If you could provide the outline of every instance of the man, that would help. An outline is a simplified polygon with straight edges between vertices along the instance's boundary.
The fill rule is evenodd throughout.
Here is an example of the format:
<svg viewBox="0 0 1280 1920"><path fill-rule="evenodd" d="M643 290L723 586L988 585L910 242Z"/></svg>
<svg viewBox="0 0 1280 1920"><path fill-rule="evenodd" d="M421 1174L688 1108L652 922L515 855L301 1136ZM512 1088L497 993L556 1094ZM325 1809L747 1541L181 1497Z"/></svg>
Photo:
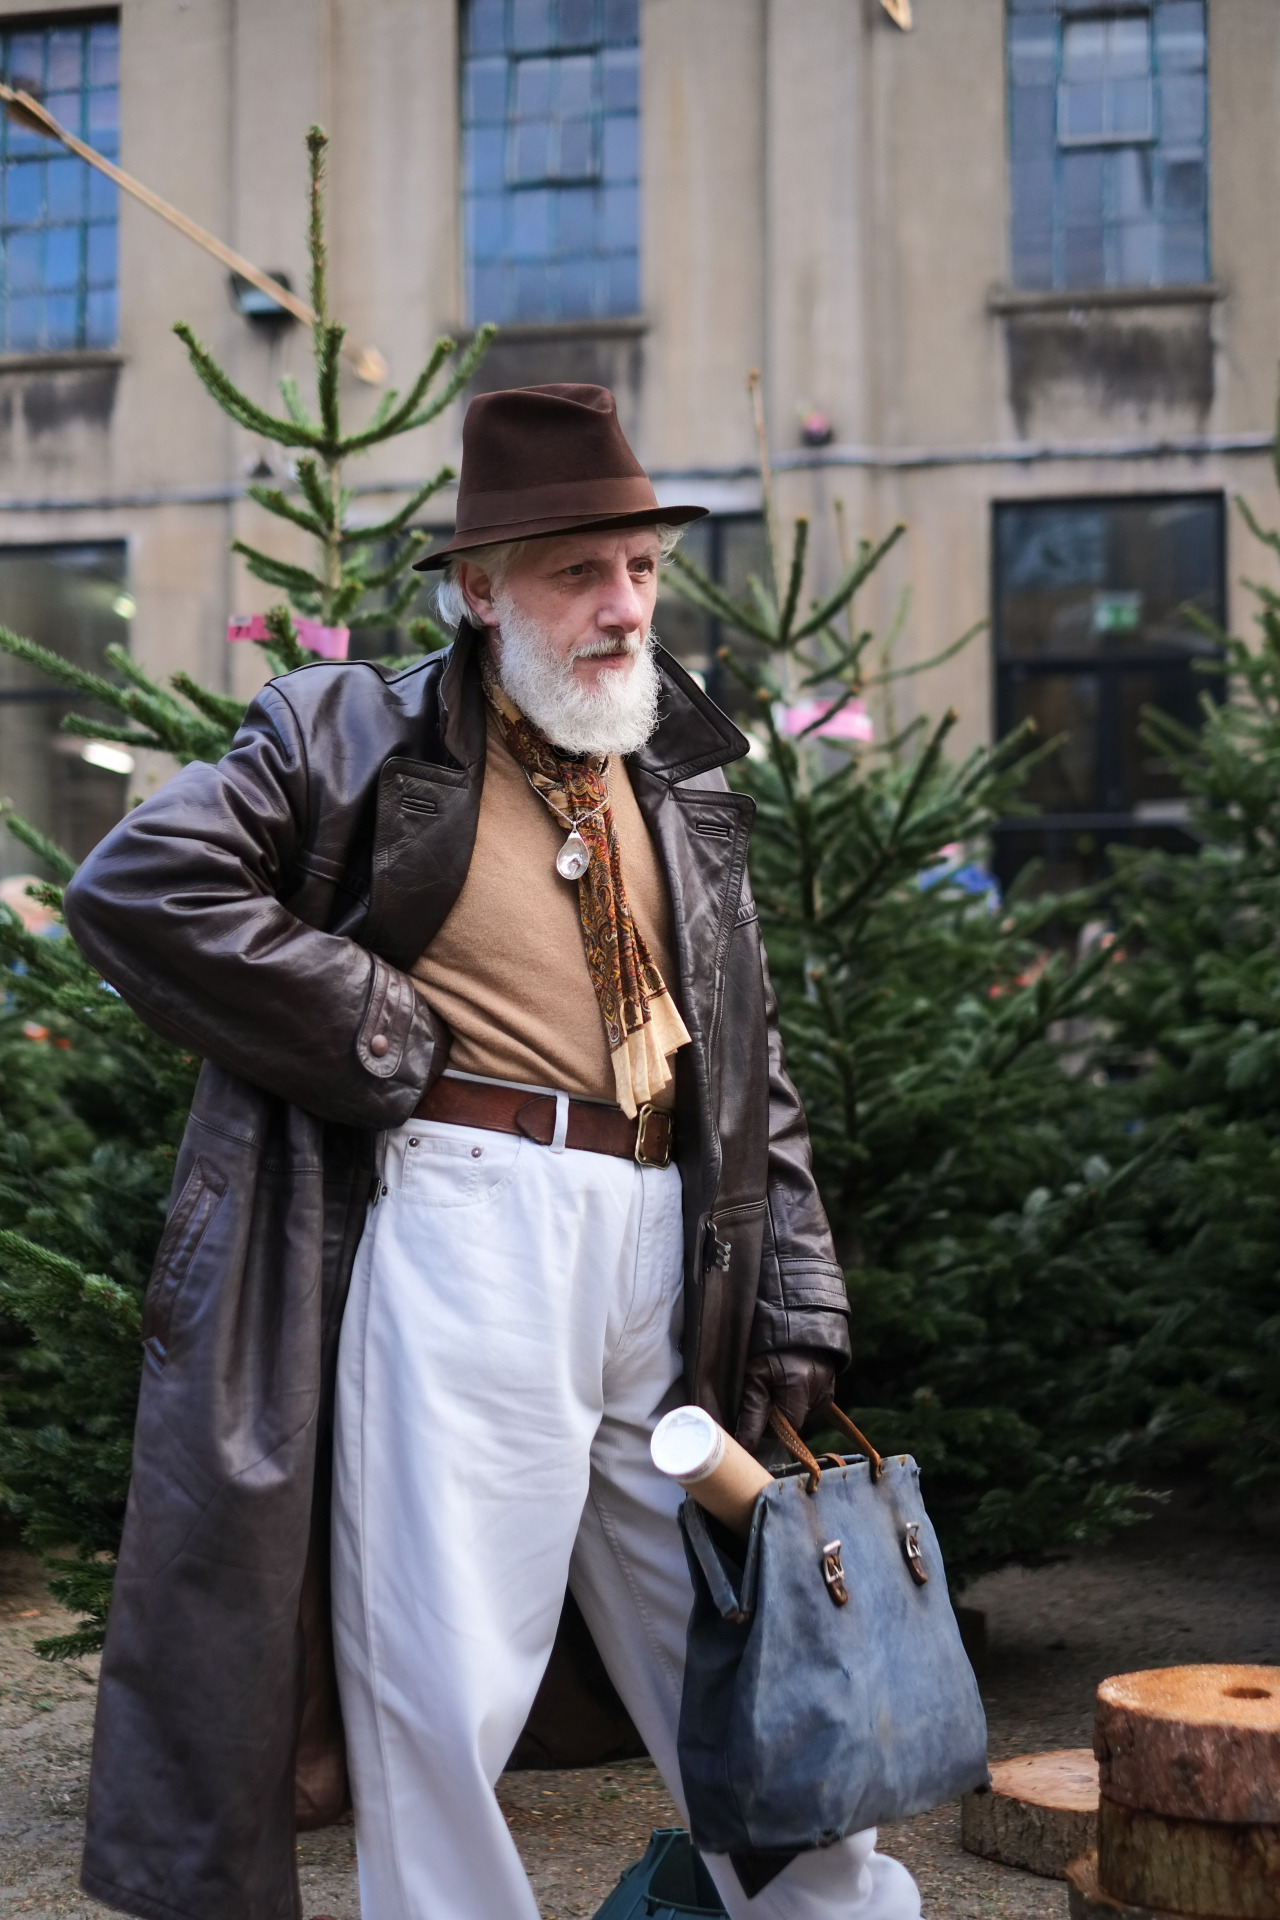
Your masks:
<svg viewBox="0 0 1280 1920"><path fill-rule="evenodd" d="M103 1667L83 1884L101 1900L155 1920L286 1920L298 1912L291 1831L341 1810L344 1723L365 1920L534 1920L537 1909L492 1791L539 1692L568 1586L618 1695L678 1799L675 1741L690 1590L673 1513L680 1495L651 1468L647 1436L668 1407L693 1397L757 1446L774 1403L797 1425L826 1400L847 1351L845 1291L813 1184L803 1115L785 1071L744 863L751 808L720 771L747 742L649 637L664 531L701 510L660 508L601 388L557 385L482 396L468 409L455 539L437 554L460 629L450 652L396 676L362 665L310 668L264 689L222 763L188 768L108 835L67 892L68 923L105 975L155 1028L206 1057L144 1318L146 1358L130 1502ZM867 1834L792 1863L750 1902L729 1861L709 1863L735 1920L914 1920L915 1887Z"/></svg>

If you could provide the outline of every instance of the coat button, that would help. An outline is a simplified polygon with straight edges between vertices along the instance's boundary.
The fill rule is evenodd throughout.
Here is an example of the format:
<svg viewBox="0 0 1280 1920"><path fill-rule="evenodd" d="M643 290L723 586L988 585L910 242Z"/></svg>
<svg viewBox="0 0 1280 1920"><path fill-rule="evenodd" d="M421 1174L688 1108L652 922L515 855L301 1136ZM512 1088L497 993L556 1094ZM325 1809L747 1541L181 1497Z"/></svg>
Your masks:
<svg viewBox="0 0 1280 1920"><path fill-rule="evenodd" d="M388 1053L389 1043L387 1035L383 1033L377 1033L370 1039L369 1046L370 1053L379 1059Z"/></svg>

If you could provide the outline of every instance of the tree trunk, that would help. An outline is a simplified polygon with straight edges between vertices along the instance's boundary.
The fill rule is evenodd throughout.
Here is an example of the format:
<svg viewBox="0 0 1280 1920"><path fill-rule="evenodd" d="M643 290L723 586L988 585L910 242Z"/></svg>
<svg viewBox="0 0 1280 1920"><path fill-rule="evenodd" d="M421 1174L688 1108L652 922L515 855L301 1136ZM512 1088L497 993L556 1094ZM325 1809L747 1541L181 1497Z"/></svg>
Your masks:
<svg viewBox="0 0 1280 1920"><path fill-rule="evenodd" d="M1099 1883L1097 1853L1091 1852L1072 1862L1067 1871L1069 1920L1185 1920L1185 1916L1159 1912L1147 1907L1137 1907L1104 1893Z"/></svg>
<svg viewBox="0 0 1280 1920"><path fill-rule="evenodd" d="M973 1854L1049 1877L1064 1880L1068 1863L1097 1843L1098 1770L1089 1749L1070 1749L1020 1756L991 1766L992 1788L963 1795L961 1806L961 1844Z"/></svg>
<svg viewBox="0 0 1280 1920"><path fill-rule="evenodd" d="M1280 1826L1280 1667L1203 1665L1150 1671L1108 1678L1099 1686L1095 1738L1102 1793L1115 1804L1180 1820Z"/></svg>
<svg viewBox="0 0 1280 1920"><path fill-rule="evenodd" d="M1099 1810L1098 1861L1101 1884L1113 1897L1189 1915L1213 1916L1213 1920L1280 1920L1280 1826L1183 1820L1121 1806L1103 1794Z"/></svg>

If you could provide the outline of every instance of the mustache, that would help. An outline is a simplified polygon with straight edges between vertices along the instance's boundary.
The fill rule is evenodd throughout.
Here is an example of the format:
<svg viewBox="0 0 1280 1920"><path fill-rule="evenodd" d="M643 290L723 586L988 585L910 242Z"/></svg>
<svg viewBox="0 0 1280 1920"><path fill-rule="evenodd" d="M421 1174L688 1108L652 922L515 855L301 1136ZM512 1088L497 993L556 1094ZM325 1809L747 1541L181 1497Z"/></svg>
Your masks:
<svg viewBox="0 0 1280 1920"><path fill-rule="evenodd" d="M638 631L628 634L618 634L612 637L603 636L598 640L587 642L573 649L568 658L571 665L575 660L599 658L623 654L633 657L639 653L645 644L645 639Z"/></svg>

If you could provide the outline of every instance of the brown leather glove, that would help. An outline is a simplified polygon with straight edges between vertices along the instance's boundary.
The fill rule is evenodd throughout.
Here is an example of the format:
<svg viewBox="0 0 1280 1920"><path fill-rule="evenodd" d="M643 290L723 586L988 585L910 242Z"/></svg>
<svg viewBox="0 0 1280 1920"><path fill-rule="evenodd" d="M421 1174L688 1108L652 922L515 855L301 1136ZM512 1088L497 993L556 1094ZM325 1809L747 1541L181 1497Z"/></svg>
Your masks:
<svg viewBox="0 0 1280 1920"><path fill-rule="evenodd" d="M770 1411L775 1406L799 1433L813 1412L832 1400L837 1365L832 1355L818 1350L794 1349L755 1355L747 1362L741 1410L734 1437L749 1451L756 1452L766 1435Z"/></svg>

